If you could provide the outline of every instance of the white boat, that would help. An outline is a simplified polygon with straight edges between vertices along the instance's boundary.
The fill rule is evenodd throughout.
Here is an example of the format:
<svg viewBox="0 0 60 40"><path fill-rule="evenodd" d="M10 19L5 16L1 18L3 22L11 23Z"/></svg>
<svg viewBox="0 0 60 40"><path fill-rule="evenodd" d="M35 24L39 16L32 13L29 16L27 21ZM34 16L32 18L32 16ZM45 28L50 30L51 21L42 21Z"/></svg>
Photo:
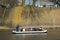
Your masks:
<svg viewBox="0 0 60 40"><path fill-rule="evenodd" d="M31 34L42 33L47 33L47 30L37 31L24 31L20 32L22 31L17 31L13 30L12 33L17 34Z"/></svg>

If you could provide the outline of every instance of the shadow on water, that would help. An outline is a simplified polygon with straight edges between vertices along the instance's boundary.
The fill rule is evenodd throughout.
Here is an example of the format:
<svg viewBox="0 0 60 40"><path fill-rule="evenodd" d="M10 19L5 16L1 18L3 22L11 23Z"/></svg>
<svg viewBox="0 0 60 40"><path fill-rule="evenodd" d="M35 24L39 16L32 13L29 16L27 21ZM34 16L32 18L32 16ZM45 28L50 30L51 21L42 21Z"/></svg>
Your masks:
<svg viewBox="0 0 60 40"><path fill-rule="evenodd" d="M46 33L34 34L12 34L11 31L13 30L0 30L0 40L60 40L60 30L59 32L60 28L51 28L47 30L49 31Z"/></svg>

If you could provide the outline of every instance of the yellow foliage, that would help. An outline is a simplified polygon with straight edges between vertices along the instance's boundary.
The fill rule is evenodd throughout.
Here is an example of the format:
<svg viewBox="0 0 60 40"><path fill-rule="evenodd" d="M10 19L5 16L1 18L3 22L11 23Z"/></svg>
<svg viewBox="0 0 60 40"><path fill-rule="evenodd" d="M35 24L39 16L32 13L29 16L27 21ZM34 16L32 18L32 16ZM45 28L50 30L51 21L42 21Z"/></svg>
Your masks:
<svg viewBox="0 0 60 40"><path fill-rule="evenodd" d="M20 23L21 19L21 15L23 8L22 6L18 6L14 8L13 11L13 23L16 25Z"/></svg>

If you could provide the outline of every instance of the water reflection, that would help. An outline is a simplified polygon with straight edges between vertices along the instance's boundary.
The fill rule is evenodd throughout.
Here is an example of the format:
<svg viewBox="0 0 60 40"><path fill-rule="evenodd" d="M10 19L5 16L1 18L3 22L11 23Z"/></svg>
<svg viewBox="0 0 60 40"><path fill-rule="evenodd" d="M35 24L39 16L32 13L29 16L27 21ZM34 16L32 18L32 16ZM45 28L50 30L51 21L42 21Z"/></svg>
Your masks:
<svg viewBox="0 0 60 40"><path fill-rule="evenodd" d="M52 28L48 29L48 32L46 33L34 34L12 34L11 31L13 30L0 30L0 40L60 40L60 28Z"/></svg>
<svg viewBox="0 0 60 40"><path fill-rule="evenodd" d="M41 40L42 39L47 40L47 33L42 33L40 34L13 34L13 35L16 39L17 40L38 40L36 39Z"/></svg>
<svg viewBox="0 0 60 40"><path fill-rule="evenodd" d="M47 35L47 33L42 33L36 34L38 33L34 34L13 34L13 35L17 36L24 35L22 36L31 35Z"/></svg>

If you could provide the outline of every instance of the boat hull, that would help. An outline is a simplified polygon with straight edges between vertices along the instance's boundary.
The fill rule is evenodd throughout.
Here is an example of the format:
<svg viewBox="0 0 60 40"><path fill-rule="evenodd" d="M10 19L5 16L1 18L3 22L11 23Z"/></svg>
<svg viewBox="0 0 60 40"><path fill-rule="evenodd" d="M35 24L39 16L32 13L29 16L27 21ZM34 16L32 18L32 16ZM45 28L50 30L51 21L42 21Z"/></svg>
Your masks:
<svg viewBox="0 0 60 40"><path fill-rule="evenodd" d="M47 30L39 31L23 31L25 32L17 31L13 30L12 33L17 34L31 34L42 33L47 33Z"/></svg>

